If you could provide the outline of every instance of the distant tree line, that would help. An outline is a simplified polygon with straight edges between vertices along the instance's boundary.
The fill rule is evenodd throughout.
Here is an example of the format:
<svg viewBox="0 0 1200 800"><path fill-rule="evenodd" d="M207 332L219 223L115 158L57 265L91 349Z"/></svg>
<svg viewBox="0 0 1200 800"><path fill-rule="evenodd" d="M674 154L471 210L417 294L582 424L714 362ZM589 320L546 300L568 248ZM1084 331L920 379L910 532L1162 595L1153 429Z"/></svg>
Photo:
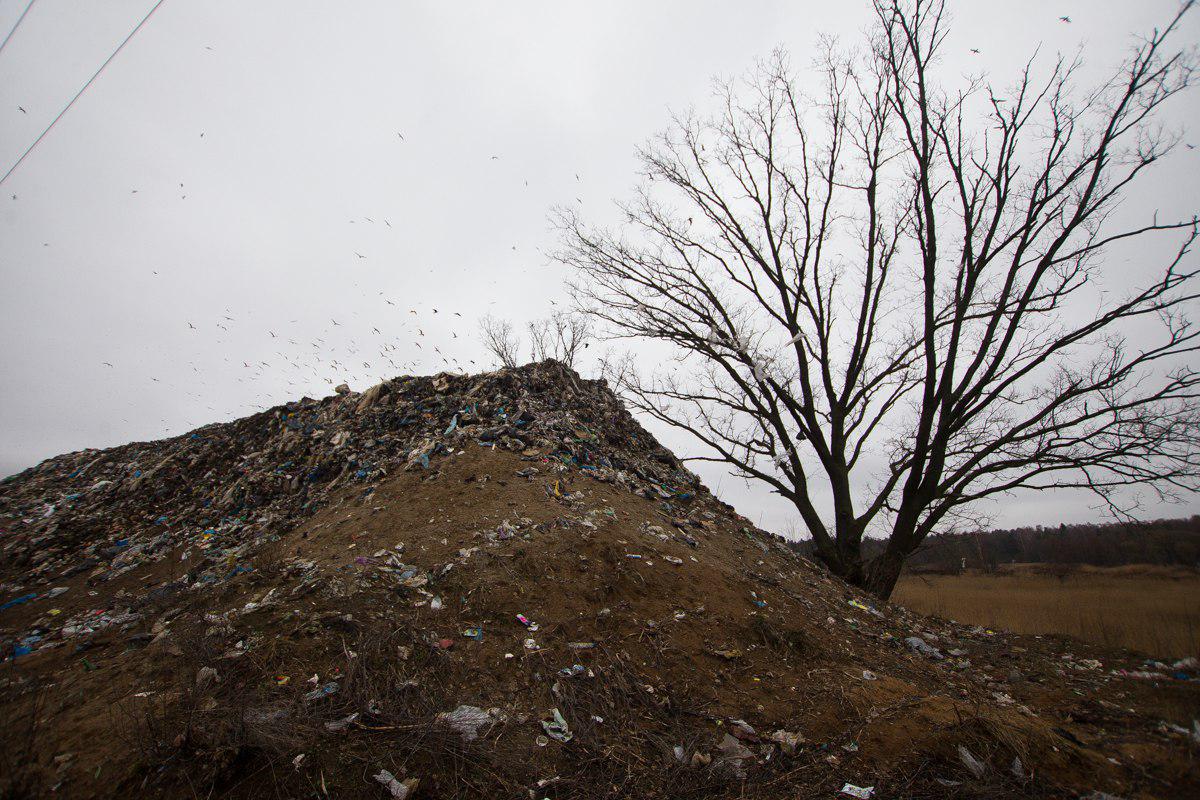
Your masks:
<svg viewBox="0 0 1200 800"><path fill-rule="evenodd" d="M965 567L969 569L995 570L999 565L1014 563L1040 563L1101 566L1106 567L1136 564L1200 567L1200 514L1191 517L1150 521L1027 527L987 531L932 534L910 558L906 566L909 571L957 571ZM863 545L866 552L885 546L880 540L868 540ZM806 553L813 549L810 541L797 543L797 548Z"/></svg>

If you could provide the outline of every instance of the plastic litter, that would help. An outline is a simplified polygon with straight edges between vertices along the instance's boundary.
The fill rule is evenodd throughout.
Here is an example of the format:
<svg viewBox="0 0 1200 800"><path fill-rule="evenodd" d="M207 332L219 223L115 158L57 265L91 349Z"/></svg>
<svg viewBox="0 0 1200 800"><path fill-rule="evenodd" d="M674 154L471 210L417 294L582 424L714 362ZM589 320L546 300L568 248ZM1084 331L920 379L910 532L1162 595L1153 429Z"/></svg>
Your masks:
<svg viewBox="0 0 1200 800"><path fill-rule="evenodd" d="M360 712L355 712L338 720L325 722L324 727L331 732L336 732L344 730L360 718Z"/></svg>
<svg viewBox="0 0 1200 800"><path fill-rule="evenodd" d="M15 606L23 604L37 598L37 593L29 593L0 604L0 611L6 610Z"/></svg>
<svg viewBox="0 0 1200 800"><path fill-rule="evenodd" d="M863 800L869 800L873 795L875 786L862 787L849 783L845 783L839 794Z"/></svg>
<svg viewBox="0 0 1200 800"><path fill-rule="evenodd" d="M769 739L779 745L781 750L788 755L793 755L806 740L804 736L797 732L791 732L781 729L770 734Z"/></svg>
<svg viewBox="0 0 1200 800"><path fill-rule="evenodd" d="M753 753L737 738L726 732L717 748L721 754L719 763L728 769L738 778L744 778L746 774L746 762L753 760Z"/></svg>
<svg viewBox="0 0 1200 800"><path fill-rule="evenodd" d="M331 681L323 685L306 694L305 699L311 701L317 700L337 693L339 689L339 684L335 681Z"/></svg>
<svg viewBox="0 0 1200 800"><path fill-rule="evenodd" d="M494 717L488 712L478 707L467 705L461 705L452 711L439 713L436 718L437 723L454 731L460 735L464 741L471 742L478 738L480 729L492 723Z"/></svg>
<svg viewBox="0 0 1200 800"><path fill-rule="evenodd" d="M420 780L416 778L410 778L400 781L388 770L381 769L379 773L373 776L390 794L394 800L407 800L416 789Z"/></svg>
<svg viewBox="0 0 1200 800"><path fill-rule="evenodd" d="M923 639L919 637L914 636L903 639L908 648L913 652L935 660L940 660L944 658L943 654L936 648L929 644Z"/></svg>
<svg viewBox="0 0 1200 800"><path fill-rule="evenodd" d="M982 779L987 770L987 765L979 760L963 745L958 745L957 750L961 761L966 769L977 779Z"/></svg>
<svg viewBox="0 0 1200 800"><path fill-rule="evenodd" d="M552 719L548 721L542 721L542 727L546 734L552 738L562 743L566 743L572 740L573 735L569 728L568 724L557 707L550 710Z"/></svg>
<svg viewBox="0 0 1200 800"><path fill-rule="evenodd" d="M847 601L849 605L860 610L865 611L879 618L884 618L883 614L873 607L865 604L855 599Z"/></svg>
<svg viewBox="0 0 1200 800"><path fill-rule="evenodd" d="M195 687L198 692L204 692L209 686L218 681L218 674L216 669L210 666L206 666L200 668L197 672L195 680Z"/></svg>

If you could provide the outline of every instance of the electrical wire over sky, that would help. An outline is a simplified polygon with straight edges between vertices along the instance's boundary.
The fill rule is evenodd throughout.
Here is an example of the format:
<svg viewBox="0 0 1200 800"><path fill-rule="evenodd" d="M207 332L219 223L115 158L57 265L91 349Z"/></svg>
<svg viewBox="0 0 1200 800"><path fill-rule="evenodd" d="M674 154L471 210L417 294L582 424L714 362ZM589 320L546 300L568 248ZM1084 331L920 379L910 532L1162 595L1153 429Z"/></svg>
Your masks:
<svg viewBox="0 0 1200 800"><path fill-rule="evenodd" d="M67 112L146 23L166 0L158 0L137 25L125 38L44 130L22 154L0 179L0 186L6 181ZM1 52L36 0L31 1L0 47Z"/></svg>

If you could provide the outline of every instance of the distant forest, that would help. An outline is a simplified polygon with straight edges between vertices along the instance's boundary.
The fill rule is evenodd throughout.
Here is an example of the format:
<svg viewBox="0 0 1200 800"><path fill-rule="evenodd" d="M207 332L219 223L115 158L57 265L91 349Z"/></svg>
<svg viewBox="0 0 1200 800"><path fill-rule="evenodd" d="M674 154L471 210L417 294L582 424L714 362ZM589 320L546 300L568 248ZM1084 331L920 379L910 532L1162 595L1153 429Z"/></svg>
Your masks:
<svg viewBox="0 0 1200 800"><path fill-rule="evenodd" d="M1002 530L930 535L905 566L910 571L957 571L962 568L992 570L1001 565L1013 563L1042 563L1105 566L1141 564L1200 567L1200 514L1185 518L1123 523L1040 526ZM881 541L864 542L865 555L870 556L883 547ZM808 554L811 549L811 541L797 542L797 549Z"/></svg>

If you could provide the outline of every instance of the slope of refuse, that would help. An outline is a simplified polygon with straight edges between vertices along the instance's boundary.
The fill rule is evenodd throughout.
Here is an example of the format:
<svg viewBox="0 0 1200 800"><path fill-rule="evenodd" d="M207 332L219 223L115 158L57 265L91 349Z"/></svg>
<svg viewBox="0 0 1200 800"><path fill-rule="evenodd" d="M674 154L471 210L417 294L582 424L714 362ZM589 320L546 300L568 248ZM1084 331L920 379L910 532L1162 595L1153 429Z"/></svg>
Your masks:
<svg viewBox="0 0 1200 800"><path fill-rule="evenodd" d="M1016 636L915 615L849 588L725 506L630 416L606 385L546 362L477 376L404 377L358 392L300 401L176 438L52 458L0 484L0 681L0 797L526 797L530 798L1031 797L1200 797L1200 686L1195 659L1169 663L1053 637Z"/></svg>

